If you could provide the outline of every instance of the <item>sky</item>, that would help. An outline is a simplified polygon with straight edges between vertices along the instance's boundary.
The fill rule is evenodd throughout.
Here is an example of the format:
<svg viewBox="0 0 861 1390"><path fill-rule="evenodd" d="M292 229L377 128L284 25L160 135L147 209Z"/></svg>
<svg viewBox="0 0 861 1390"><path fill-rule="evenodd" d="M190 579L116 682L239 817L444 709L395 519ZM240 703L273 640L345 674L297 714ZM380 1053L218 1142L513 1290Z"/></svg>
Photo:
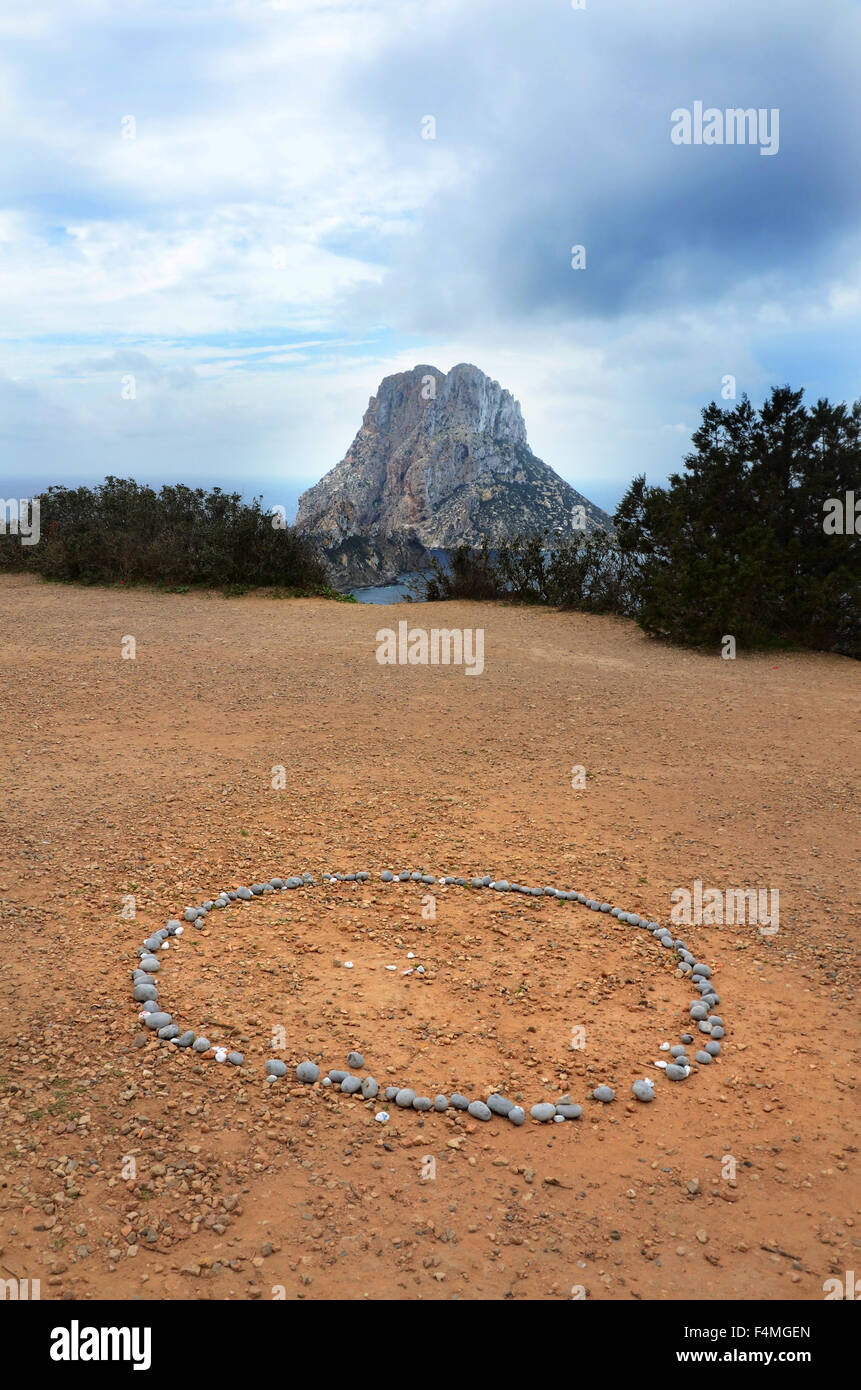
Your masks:
<svg viewBox="0 0 861 1390"><path fill-rule="evenodd" d="M861 84L857 79L861 10L857 0L723 0L717 3L569 0L124 0L0 1L0 496L30 496L52 483L90 486L108 475L231 489L287 506L342 458L382 377L421 364L475 363L520 400L532 449L585 495L611 511L636 473L657 485L680 466L702 407L733 389L758 403L775 384L803 386L809 399L861 396ZM771 153L759 124L746 143L720 141L680 144L678 112L695 109L777 111Z"/></svg>

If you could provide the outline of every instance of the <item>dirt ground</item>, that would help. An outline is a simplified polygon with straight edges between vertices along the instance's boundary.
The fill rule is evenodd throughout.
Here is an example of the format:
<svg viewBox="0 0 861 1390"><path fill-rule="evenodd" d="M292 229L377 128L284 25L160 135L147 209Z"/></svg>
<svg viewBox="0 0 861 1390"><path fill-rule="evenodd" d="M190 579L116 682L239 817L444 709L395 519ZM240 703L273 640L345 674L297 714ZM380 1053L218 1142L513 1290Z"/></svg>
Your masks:
<svg viewBox="0 0 861 1390"><path fill-rule="evenodd" d="M76 588L8 575L0 581L0 681L4 767L0 831L0 892L4 1001L0 1025L0 1278L40 1279L42 1298L465 1299L823 1299L823 1281L861 1267L859 1151L858 663L821 654L740 655L734 662L654 644L627 621L473 604L386 607ZM570 887L669 923L672 889L694 885L780 890L780 931L764 938L755 924L680 927L698 958L712 966L727 1030L721 1057L674 1086L653 1065L686 1028L692 989L651 936L575 904L463 889L378 882L385 866ZM231 907L171 943L159 976L163 1004L182 1023L245 1052L243 1068L220 1065L143 1035L128 977L138 945L171 916L227 887L309 870L318 885ZM376 1104L292 1081L294 1064L307 1057L338 1067L355 1047L377 1080L480 1098L496 1087L529 1105L570 1092L583 1117L557 1126L396 1111L380 1125ZM405 617L412 625L485 629L485 670L378 665L375 632ZM268 1086L262 1067L277 1040L291 1075ZM321 871L369 870L368 884L321 885ZM634 1104L630 1084L643 1075L657 1078L654 1104ZM618 1091L608 1107L586 1098L600 1080ZM586 787L572 787L572 767L585 768Z"/></svg>

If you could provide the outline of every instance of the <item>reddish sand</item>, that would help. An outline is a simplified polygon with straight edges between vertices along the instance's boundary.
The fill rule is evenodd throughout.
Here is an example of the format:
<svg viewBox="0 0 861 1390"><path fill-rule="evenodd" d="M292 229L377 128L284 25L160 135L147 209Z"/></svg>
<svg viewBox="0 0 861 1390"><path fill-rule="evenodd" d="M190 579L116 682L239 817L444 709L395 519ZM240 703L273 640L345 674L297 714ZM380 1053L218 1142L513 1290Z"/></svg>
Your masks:
<svg viewBox="0 0 861 1390"><path fill-rule="evenodd" d="M42 1297L351 1298L640 1298L823 1298L823 1283L861 1261L858 1154L858 663L818 654L740 655L735 662L658 645L624 621L475 604L386 607L65 587L7 575L0 581L3 778L0 879L5 984L0 1063L0 1266L3 1278L40 1278ZM779 889L780 932L765 939L755 925L692 926L680 932L713 968L727 1030L720 1059L675 1086L659 1078L653 1105L634 1104L629 1087L685 1029L691 989L651 937L573 904L437 888L434 919L422 918L423 886L379 884L383 865L570 886L669 922L671 890L693 885ZM318 886L215 913L163 955L162 1001L181 1023L244 1051L245 1067L219 1066L140 1035L128 981L136 946L171 914L228 886L295 871L372 870L368 885ZM555 1126L396 1112L385 1127L373 1119L379 1105L285 1080L268 1087L261 1070L281 1027L289 1065L319 1054L326 1070L356 1046L379 1081L479 1096L498 1086L529 1104L570 1091L584 1117ZM485 671L378 665L374 632L403 618L415 625L485 629ZM618 1088L610 1107L585 1099L600 1080ZM586 767L586 789L571 788L572 766ZM124 636L136 637L136 660L121 659ZM126 895L135 896L136 921L120 915ZM277 766L286 767L286 788L271 787Z"/></svg>

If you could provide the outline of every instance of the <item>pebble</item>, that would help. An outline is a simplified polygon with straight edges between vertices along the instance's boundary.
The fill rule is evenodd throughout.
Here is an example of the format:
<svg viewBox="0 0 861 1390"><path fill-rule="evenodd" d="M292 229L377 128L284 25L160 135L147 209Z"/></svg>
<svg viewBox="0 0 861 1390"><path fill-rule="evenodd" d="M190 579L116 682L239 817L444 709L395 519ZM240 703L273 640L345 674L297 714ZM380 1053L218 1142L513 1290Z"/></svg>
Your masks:
<svg viewBox="0 0 861 1390"><path fill-rule="evenodd" d="M288 1068L282 1060L271 1058L265 1062L265 1073L273 1077L278 1078L286 1076Z"/></svg>
<svg viewBox="0 0 861 1390"><path fill-rule="evenodd" d="M704 1050L696 1051L695 1059L698 1063L705 1064L710 1064L712 1060L712 1056Z"/></svg>
<svg viewBox="0 0 861 1390"><path fill-rule="evenodd" d="M485 1103L479 1100L476 1100L468 1104L467 1113L474 1118L484 1121L490 1121L492 1113Z"/></svg>
<svg viewBox="0 0 861 1390"><path fill-rule="evenodd" d="M669 1079L675 1081L685 1080L689 1073L688 1067L675 1064L669 1064L666 1069L666 1074Z"/></svg>
<svg viewBox="0 0 861 1390"><path fill-rule="evenodd" d="M208 1039L200 1035L195 1041L192 1046L194 1051L201 1053L208 1051L211 1045Z"/></svg>
<svg viewBox="0 0 861 1390"><path fill-rule="evenodd" d="M434 1100L434 1110L440 1112L448 1111L449 1103L447 1097L442 1094L438 1094Z"/></svg>
<svg viewBox="0 0 861 1390"><path fill-rule="evenodd" d="M635 1081L632 1088L632 1093L635 1098L642 1102L647 1103L653 1100L655 1095L654 1087L654 1083L648 1079Z"/></svg>
<svg viewBox="0 0 861 1390"><path fill-rule="evenodd" d="M615 1096L614 1090L610 1087L606 1085L600 1085L594 1089L592 1094L594 1099L603 1103L608 1103L614 1100Z"/></svg>
<svg viewBox="0 0 861 1390"><path fill-rule="evenodd" d="M395 1103L402 1108L411 1108L416 1096L415 1091L409 1088L400 1088L395 1095Z"/></svg>
<svg viewBox="0 0 861 1390"><path fill-rule="evenodd" d="M713 1057L720 1055L721 1050L721 1046L719 1041L712 1039L705 1045L704 1050Z"/></svg>
<svg viewBox="0 0 861 1390"><path fill-rule="evenodd" d="M347 1059L348 1066L359 1069L364 1067L364 1058L360 1052L353 1051L348 1054Z"/></svg>
<svg viewBox="0 0 861 1390"><path fill-rule="evenodd" d="M458 1093L453 1093L451 1097L451 1104L453 1108L460 1110L467 1110L470 1103L468 1098Z"/></svg>
<svg viewBox="0 0 861 1390"><path fill-rule="evenodd" d="M555 1108L557 1117L567 1120L573 1120L581 1117L582 1113L582 1108L579 1104L561 1103L557 1103Z"/></svg>
<svg viewBox="0 0 861 1390"><path fill-rule="evenodd" d="M162 1011L154 1010L147 1013L144 1020L147 1027L156 1030L171 1024L172 1020L172 1016L168 1013Z"/></svg>
<svg viewBox="0 0 861 1390"><path fill-rule="evenodd" d="M361 1079L354 1076L347 1076L342 1081L340 1085L340 1089L343 1093L350 1094L355 1094L361 1091Z"/></svg>
<svg viewBox="0 0 861 1390"><path fill-rule="evenodd" d="M547 1102L534 1104L529 1111L532 1118L540 1122L547 1122L553 1119L556 1113L556 1106Z"/></svg>
<svg viewBox="0 0 861 1390"><path fill-rule="evenodd" d="M298 1080L307 1084L313 1084L319 1079L320 1069L318 1065L310 1060L306 1060L299 1064L296 1069L296 1076Z"/></svg>
<svg viewBox="0 0 861 1390"><path fill-rule="evenodd" d="M493 1093L487 1097L487 1105L493 1113L503 1116L507 1116L510 1110L514 1108L514 1103L497 1093Z"/></svg>
<svg viewBox="0 0 861 1390"><path fill-rule="evenodd" d="M366 1099L371 1099L376 1097L379 1090L379 1086L376 1080L372 1077L366 1077L360 1082L362 1095Z"/></svg>
<svg viewBox="0 0 861 1390"><path fill-rule="evenodd" d="M508 1112L507 1119L517 1126L523 1125L526 1117L524 1109L520 1105L516 1105Z"/></svg>
<svg viewBox="0 0 861 1390"><path fill-rule="evenodd" d="M433 1103L429 1097L417 1097L412 1101L413 1109L424 1112L432 1110Z"/></svg>

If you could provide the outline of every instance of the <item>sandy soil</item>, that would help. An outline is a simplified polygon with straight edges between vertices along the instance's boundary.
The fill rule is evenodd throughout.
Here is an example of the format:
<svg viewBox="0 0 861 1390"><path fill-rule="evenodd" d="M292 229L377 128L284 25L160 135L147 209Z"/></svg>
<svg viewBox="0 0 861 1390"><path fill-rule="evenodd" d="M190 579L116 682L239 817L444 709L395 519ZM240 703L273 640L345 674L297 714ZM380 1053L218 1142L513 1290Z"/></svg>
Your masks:
<svg viewBox="0 0 861 1390"><path fill-rule="evenodd" d="M654 645L624 621L468 604L376 609L330 603L75 589L15 576L0 580L0 681L4 762L0 873L4 998L0 1037L0 1266L3 1278L40 1278L43 1297L329 1298L614 1298L823 1298L823 1281L861 1264L858 1141L858 664L825 655L709 656ZM780 932L764 939L755 926L691 926L681 933L714 970L727 1029L721 1058L676 1086L659 1079L653 1105L634 1105L629 1088L685 1029L691 990L653 939L573 904L438 888L434 920L422 918L422 887L378 884L383 865L566 885L668 922L672 889L692 885L780 889ZM370 884L307 889L232 908L172 945L160 975L164 1005L184 1023L245 1051L241 1070L198 1059L141 1034L128 983L136 946L170 915L231 885L298 871L374 870ZM279 1026L289 1063L320 1054L327 1069L356 1047L377 1079L481 1096L497 1085L530 1104L570 1090L584 1117L555 1127L396 1112L386 1127L375 1122L376 1104L261 1076ZM420 626L485 628L486 672L474 679L457 669L378 666L374 633L403 617ZM612 1106L585 1100L598 1080L618 1087ZM586 789L571 788L571 766L586 767ZM135 895L137 920L121 916L124 895ZM126 635L137 639L136 660L120 656ZM570 1048L575 1027L585 1027L585 1049ZM286 787L271 787L275 766L286 767Z"/></svg>

